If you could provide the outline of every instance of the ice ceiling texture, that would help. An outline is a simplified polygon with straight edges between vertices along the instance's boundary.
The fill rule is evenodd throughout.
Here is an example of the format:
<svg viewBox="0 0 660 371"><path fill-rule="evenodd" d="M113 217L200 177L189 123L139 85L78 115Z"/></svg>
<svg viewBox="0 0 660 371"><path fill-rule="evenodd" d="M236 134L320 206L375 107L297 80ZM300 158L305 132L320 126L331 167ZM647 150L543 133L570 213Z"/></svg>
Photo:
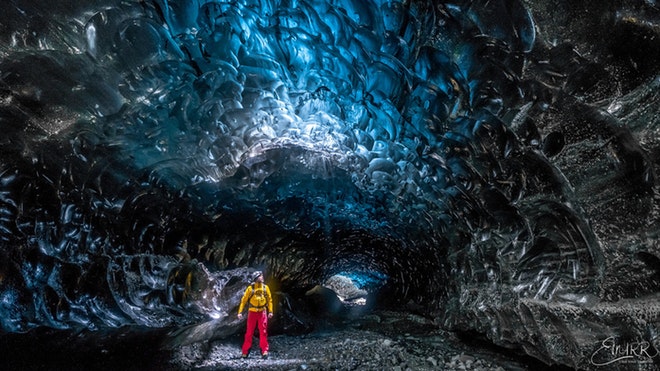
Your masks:
<svg viewBox="0 0 660 371"><path fill-rule="evenodd" d="M659 347L660 227L657 171L660 157L658 8L655 1L536 1L234 0L176 0L113 1L15 0L4 4L0 22L0 316L3 332L22 332L38 326L91 329L136 324L154 327L189 324L233 313L249 268L262 267L275 288L294 303L310 288L340 271L371 282L371 305L427 313L448 328L482 334L495 344L520 349L545 362L585 368L598 342L610 336Z"/></svg>

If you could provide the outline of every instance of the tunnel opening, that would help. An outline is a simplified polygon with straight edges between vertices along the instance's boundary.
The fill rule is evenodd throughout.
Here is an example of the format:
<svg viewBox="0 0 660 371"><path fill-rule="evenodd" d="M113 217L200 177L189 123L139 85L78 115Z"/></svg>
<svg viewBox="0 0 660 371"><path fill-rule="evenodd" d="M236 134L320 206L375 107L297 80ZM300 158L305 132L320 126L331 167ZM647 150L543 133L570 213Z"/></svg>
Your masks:
<svg viewBox="0 0 660 371"><path fill-rule="evenodd" d="M379 290L386 284L388 277L383 273L371 271L341 271L333 275L323 282L322 286L332 289L337 295L341 302L347 305L351 305L362 306L367 305L368 296L377 296Z"/></svg>
<svg viewBox="0 0 660 371"><path fill-rule="evenodd" d="M319 238L306 239L302 242L286 242L287 248L277 249L278 253L269 257L267 271L271 272L279 288L296 298L303 300L318 289L331 290L334 306L340 303L342 308L360 304L364 310L385 304L387 300L381 303L381 294L389 290L402 293L406 291L403 287L414 280L391 280L387 273L390 267L385 256L396 256L397 241L375 236L372 232L342 224L336 224L336 233L329 233L325 230L320 230L311 235ZM319 310L324 313L326 305L320 304ZM299 245L306 246L306 253L301 252Z"/></svg>
<svg viewBox="0 0 660 371"><path fill-rule="evenodd" d="M327 279L322 285L334 291L340 301L345 305L365 305L368 292L357 287L349 276L340 274L336 274Z"/></svg>

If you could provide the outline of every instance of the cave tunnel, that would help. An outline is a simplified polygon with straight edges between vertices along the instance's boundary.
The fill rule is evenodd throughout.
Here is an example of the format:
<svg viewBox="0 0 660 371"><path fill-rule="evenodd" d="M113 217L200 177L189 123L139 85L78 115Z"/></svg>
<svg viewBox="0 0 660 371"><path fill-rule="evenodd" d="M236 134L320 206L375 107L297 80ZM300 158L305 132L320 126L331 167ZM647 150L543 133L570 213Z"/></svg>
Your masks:
<svg viewBox="0 0 660 371"><path fill-rule="evenodd" d="M476 335L501 349L514 349L542 364L590 370L614 360L593 358L606 339L645 345L648 352L637 352L632 367L660 366L660 212L657 173L660 162L659 112L660 14L656 1L424 0L97 0L73 4L64 0L13 0L4 4L0 20L0 329L5 350L26 347L42 334L83 332L100 343L113 342L124 329L199 329L196 324L213 322L214 331L187 332L187 343L220 339L243 331L234 314L251 271L263 270L277 302L272 334L303 334L319 328L324 321L387 310L420 315L444 330Z"/></svg>

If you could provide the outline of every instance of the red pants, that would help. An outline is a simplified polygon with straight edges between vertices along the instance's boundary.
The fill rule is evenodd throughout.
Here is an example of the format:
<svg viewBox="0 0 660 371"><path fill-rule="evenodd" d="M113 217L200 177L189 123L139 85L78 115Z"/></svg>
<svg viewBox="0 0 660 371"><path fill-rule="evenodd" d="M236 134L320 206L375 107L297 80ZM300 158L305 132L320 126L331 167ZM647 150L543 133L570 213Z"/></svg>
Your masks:
<svg viewBox="0 0 660 371"><path fill-rule="evenodd" d="M256 312L248 311L247 322L247 328L242 349L242 354L248 354L249 351L252 345L252 339L256 325L258 326L259 332L259 343L262 354L268 351L269 347L267 337L267 311Z"/></svg>

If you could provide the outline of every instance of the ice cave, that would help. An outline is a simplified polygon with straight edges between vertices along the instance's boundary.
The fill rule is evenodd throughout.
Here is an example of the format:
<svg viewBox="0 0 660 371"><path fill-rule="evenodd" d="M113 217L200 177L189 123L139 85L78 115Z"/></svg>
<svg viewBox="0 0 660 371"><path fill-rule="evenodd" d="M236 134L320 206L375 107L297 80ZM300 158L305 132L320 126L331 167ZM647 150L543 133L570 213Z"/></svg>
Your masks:
<svg viewBox="0 0 660 371"><path fill-rule="evenodd" d="M478 339L479 346L525 359L518 369L500 362L502 370L542 368L652 370L660 369L660 38L660 10L656 0L98 0L4 0L0 18L0 369L149 369L186 368L169 358L182 357L181 348L226 343L244 329L235 312L251 271L263 270L276 300L270 335L304 340L309 334L338 331L341 323L375 318L381 310L413 317L458 339ZM402 360L346 366L303 359L300 363L206 364L203 369L394 369L419 369ZM457 365L437 354L424 369L448 369Z"/></svg>

